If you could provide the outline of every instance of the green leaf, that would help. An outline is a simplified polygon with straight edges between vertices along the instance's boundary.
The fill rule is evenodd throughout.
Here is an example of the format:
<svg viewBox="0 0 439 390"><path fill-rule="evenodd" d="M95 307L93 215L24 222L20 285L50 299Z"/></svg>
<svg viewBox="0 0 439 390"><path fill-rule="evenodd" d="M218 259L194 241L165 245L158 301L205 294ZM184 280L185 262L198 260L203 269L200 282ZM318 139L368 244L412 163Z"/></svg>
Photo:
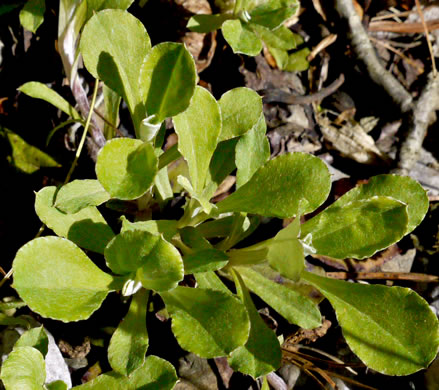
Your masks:
<svg viewBox="0 0 439 390"><path fill-rule="evenodd" d="M196 194L200 194L204 187L209 168L209 164L217 145L219 135L221 131L221 115L219 106L215 99L206 89L197 86L189 107L187 110L173 118L176 132L179 138L178 149L188 163L192 185Z"/></svg>
<svg viewBox="0 0 439 390"><path fill-rule="evenodd" d="M204 192L200 195L198 195L197 191L196 193L191 183L188 178L182 175L181 175L177 177L177 183L188 193L191 198L196 200L201 206L203 210L206 214L209 214L212 208L212 205L207 198L207 197L204 196Z"/></svg>
<svg viewBox="0 0 439 390"><path fill-rule="evenodd" d="M277 67L281 70L285 70L288 64L289 56L287 51L282 49L272 48L274 47L268 47L269 52L271 53L274 58L276 62Z"/></svg>
<svg viewBox="0 0 439 390"><path fill-rule="evenodd" d="M252 31L248 25L239 20L228 20L223 23L222 28L222 32L225 39L231 47L234 53L240 53L245 54L251 56L257 56L263 48L262 43L258 36Z"/></svg>
<svg viewBox="0 0 439 390"><path fill-rule="evenodd" d="M191 248L197 250L211 249L213 247L208 240L203 237L200 233L197 228L191 226L187 226L179 230L180 236L184 244L185 244Z"/></svg>
<svg viewBox="0 0 439 390"><path fill-rule="evenodd" d="M222 123L222 128L220 136L220 140L222 141L243 135L255 126L261 118L262 110L262 98L256 92L251 89L243 87L230 90L221 96L219 103L221 109Z"/></svg>
<svg viewBox="0 0 439 390"><path fill-rule="evenodd" d="M55 207L64 213L73 214L87 207L94 206L98 206L110 199L110 195L107 193L98 180L75 180L72 182L68 183L60 188L56 196Z"/></svg>
<svg viewBox="0 0 439 390"><path fill-rule="evenodd" d="M120 9L124 10L128 9L134 0L87 0L87 20L92 16L94 12L97 12L106 9Z"/></svg>
<svg viewBox="0 0 439 390"><path fill-rule="evenodd" d="M228 262L228 256L224 252L214 248L209 249L205 249L197 251L191 254L187 255L183 257L185 274L200 273L202 272L213 271L223 268Z"/></svg>
<svg viewBox="0 0 439 390"><path fill-rule="evenodd" d="M235 138L223 142L219 142L210 162L209 169L206 181L206 186L203 191L203 198L210 199L214 194L219 185L223 182L226 177L236 169L235 160L235 151L236 145L239 139Z"/></svg>
<svg viewBox="0 0 439 390"><path fill-rule="evenodd" d="M104 84L103 89L104 102L105 118L106 120L104 124L104 135L107 140L114 138L116 134L116 130L119 124L119 109L121 101L121 97L119 95Z"/></svg>
<svg viewBox="0 0 439 390"><path fill-rule="evenodd" d="M21 25L26 29L30 31L35 34L37 30L44 20L44 15L46 7L45 6L45 0L28 0L20 12L19 17Z"/></svg>
<svg viewBox="0 0 439 390"><path fill-rule="evenodd" d="M376 285L367 285L334 280L306 272L302 277L314 286L328 299L335 310L345 338L352 351L369 367L381 373L388 375L408 375L427 367L436 356L439 345L439 331L438 320L426 301L410 289L398 287L388 287Z"/></svg>
<svg viewBox="0 0 439 390"><path fill-rule="evenodd" d="M182 279L184 275L183 262L178 250L172 245L159 236L156 236L146 231L140 230L128 230L119 234L110 242L105 250L105 256L108 266L114 273L122 275L137 272L136 278L140 281L145 288L160 291L165 291L175 288Z"/></svg>
<svg viewBox="0 0 439 390"><path fill-rule="evenodd" d="M369 199L355 200L340 207L332 207L325 210L302 225L301 237L304 238L309 234L312 239L312 245L318 254L340 259L351 257L359 259L366 258L398 241L404 236L408 224L407 205L395 199L383 196L375 196Z"/></svg>
<svg viewBox="0 0 439 390"><path fill-rule="evenodd" d="M148 335L146 325L146 311L147 307L148 293L145 289L141 289L133 297L127 314L114 333L111 338L108 350L108 359L111 366L115 372L127 376L144 364L145 356L149 343Z"/></svg>
<svg viewBox="0 0 439 390"><path fill-rule="evenodd" d="M171 292L163 293L161 295L172 318L172 329L181 347L202 357L209 358L226 356L239 346L244 345L248 338L250 325L248 316L244 306L240 301L228 294L218 291L184 287L179 286Z"/></svg>
<svg viewBox="0 0 439 390"><path fill-rule="evenodd" d="M148 232L154 235L158 235L162 234L165 240L170 241L177 233L177 220L160 220L140 221L132 223L123 216L121 217L122 223L122 228L121 233L130 230L143 230Z"/></svg>
<svg viewBox="0 0 439 390"><path fill-rule="evenodd" d="M149 143L145 143L140 140L125 138L119 138L108 141L100 151L97 158L96 169L97 178L104 188L112 197L124 200L130 200L138 198L144 194L151 186L158 169L158 160L154 152L153 146Z"/></svg>
<svg viewBox="0 0 439 390"><path fill-rule="evenodd" d="M297 325L305 329L310 329L315 328L321 325L321 315L317 306L309 299L293 290L272 281L264 277L259 273L248 267L234 267L242 277L246 286L286 319L289 323Z"/></svg>
<svg viewBox="0 0 439 390"><path fill-rule="evenodd" d="M198 287L202 289L209 289L219 291L231 296L234 297L233 293L232 293L217 275L214 271L208 271L207 272L199 273L194 274Z"/></svg>
<svg viewBox="0 0 439 390"><path fill-rule="evenodd" d="M42 390L45 380L46 375L44 358L37 349L30 347L19 347L12 351L2 365L0 379L2 380L6 390L14 390L18 389L23 390Z"/></svg>
<svg viewBox="0 0 439 390"><path fill-rule="evenodd" d="M304 252L303 247L298 238L300 233L300 219L298 216L292 223L285 228L279 231L273 239L269 241L267 257L270 266L277 271L283 276L288 278L293 281L298 281L305 265L304 262Z"/></svg>
<svg viewBox="0 0 439 390"><path fill-rule="evenodd" d="M7 129L0 127L0 135L5 135L11 147L12 153L8 158L9 162L17 168L25 173L31 174L44 167L50 168L55 167L60 167L61 165L56 162L53 158L39 149L29 144L18 135Z"/></svg>
<svg viewBox="0 0 439 390"><path fill-rule="evenodd" d="M199 15L194 15L190 18L186 27L193 32L206 33L220 29L222 25L226 20L230 19L230 15L226 14L215 14L211 15L201 14L197 14Z"/></svg>
<svg viewBox="0 0 439 390"><path fill-rule="evenodd" d="M142 89L139 83L139 77L145 58L151 47L150 39L142 23L128 12L116 9L102 10L90 18L83 30L80 43L80 48L86 68L94 77L104 81L106 85L124 98L129 108L136 129L138 130L140 123L145 117L145 112Z"/></svg>
<svg viewBox="0 0 439 390"><path fill-rule="evenodd" d="M289 55L288 60L288 62L284 69L284 70L292 72L300 72L308 69L309 67L309 63L307 59L308 55L310 54L310 50L306 47L293 53Z"/></svg>
<svg viewBox="0 0 439 390"><path fill-rule="evenodd" d="M262 114L255 126L240 138L236 146L235 161L237 169L236 180L236 188L238 188L250 180L250 179L257 170L269 160L270 156L270 146L266 134L266 124L264 115Z"/></svg>
<svg viewBox="0 0 439 390"><path fill-rule="evenodd" d="M39 82L28 82L19 87L18 90L27 95L31 97L41 99L51 104L74 119L79 121L83 121L81 115L61 96L55 91L44 84Z"/></svg>
<svg viewBox="0 0 439 390"><path fill-rule="evenodd" d="M99 253L103 253L106 245L114 236L114 234L96 207L88 207L74 214L64 214L53 206L55 198L56 187L50 186L42 189L36 194L35 208L37 215L44 224L55 232L59 236L67 238L83 248Z"/></svg>
<svg viewBox="0 0 439 390"><path fill-rule="evenodd" d="M223 237L227 237L230 233L234 224L235 217L233 216L228 216L220 218L214 220L210 220L201 224L196 227L197 231L204 237L206 238Z"/></svg>
<svg viewBox="0 0 439 390"><path fill-rule="evenodd" d="M146 111L148 116L154 115L154 123L160 123L165 119L176 115L186 110L194 93L196 82L196 72L194 59L184 45L179 43L165 42L157 45L152 48L147 57L142 68L141 82L144 89L144 93L146 104Z"/></svg>
<svg viewBox="0 0 439 390"><path fill-rule="evenodd" d="M225 239L217 244L216 245L217 248L223 250L227 250L231 248L254 232L259 225L260 221L260 218L255 216L247 217L245 213L235 213L233 216L234 221L230 231Z"/></svg>
<svg viewBox="0 0 439 390"><path fill-rule="evenodd" d="M13 287L32 310L43 316L67 322L87 319L94 311L98 309L110 290L113 277L100 270L74 243L62 238L52 236L37 238L27 243L18 251L13 263L14 279Z"/></svg>
<svg viewBox="0 0 439 390"><path fill-rule="evenodd" d="M327 167L319 158L303 153L294 153L279 156L267 162L264 166L257 170L250 180L231 195L217 204L218 210L221 213L232 211L253 213L265 216L284 218L305 214L313 211L323 203L329 194L330 186L330 176Z"/></svg>
<svg viewBox="0 0 439 390"><path fill-rule="evenodd" d="M286 27L282 25L274 30L270 30L270 29L257 24L250 23L250 25L253 30L264 42L268 47L286 50L294 49L297 46L295 37L296 35L290 30Z"/></svg>
<svg viewBox="0 0 439 390"><path fill-rule="evenodd" d="M61 380L57 380L45 385L47 389L48 390L68 390L68 387L66 383Z"/></svg>
<svg viewBox="0 0 439 390"><path fill-rule="evenodd" d="M48 337L42 325L39 327L33 328L23 333L14 345L14 349L18 347L32 347L36 349L45 357L48 351L48 346L49 342Z"/></svg>
<svg viewBox="0 0 439 390"><path fill-rule="evenodd" d="M235 370L251 376L255 378L265 375L279 368L282 355L278 339L273 331L267 327L265 323L261 318L253 303L249 293L242 279L238 273L232 271L238 295L246 307L250 320L251 325L249 337L247 343L243 346L239 347L233 352L228 360L231 367Z"/></svg>
<svg viewBox="0 0 439 390"><path fill-rule="evenodd" d="M337 207L341 207L355 200L369 199L374 196L387 196L399 200L407 205L408 219L407 229L404 234L407 234L414 230L424 218L429 206L428 196L426 192L418 182L409 177L388 174L375 176L371 178L368 183L356 187L345 194L332 204L329 208Z"/></svg>
<svg viewBox="0 0 439 390"><path fill-rule="evenodd" d="M112 371L108 373L100 375L91 381L79 386L74 387L78 390L106 390L113 389L136 390L142 389L147 390L152 389L169 390L173 389L178 379L174 368L169 362L155 356L148 356L145 360L143 366L134 371L128 376L124 376Z"/></svg>
<svg viewBox="0 0 439 390"><path fill-rule="evenodd" d="M299 2L295 0L272 0L263 3L257 7L253 9L250 13L251 21L252 23L261 25L272 30L278 27L287 19L294 15L297 10L299 6Z"/></svg>

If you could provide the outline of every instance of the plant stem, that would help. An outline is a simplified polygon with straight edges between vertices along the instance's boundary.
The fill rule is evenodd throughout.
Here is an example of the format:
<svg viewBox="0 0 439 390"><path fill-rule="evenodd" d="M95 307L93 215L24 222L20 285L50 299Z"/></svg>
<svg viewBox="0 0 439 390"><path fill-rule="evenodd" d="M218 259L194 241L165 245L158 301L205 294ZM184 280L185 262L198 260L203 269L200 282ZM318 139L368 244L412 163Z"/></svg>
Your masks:
<svg viewBox="0 0 439 390"><path fill-rule="evenodd" d="M89 111L84 129L78 148L75 155L75 158L65 179L64 184L66 184L69 182L81 153L83 148L90 124L96 100L97 93L98 91L99 81L100 80L96 79L91 103Z"/></svg>
<svg viewBox="0 0 439 390"><path fill-rule="evenodd" d="M159 158L158 170L159 170L181 157L180 151L179 153L178 148L178 144L175 144L170 148L163 153Z"/></svg>

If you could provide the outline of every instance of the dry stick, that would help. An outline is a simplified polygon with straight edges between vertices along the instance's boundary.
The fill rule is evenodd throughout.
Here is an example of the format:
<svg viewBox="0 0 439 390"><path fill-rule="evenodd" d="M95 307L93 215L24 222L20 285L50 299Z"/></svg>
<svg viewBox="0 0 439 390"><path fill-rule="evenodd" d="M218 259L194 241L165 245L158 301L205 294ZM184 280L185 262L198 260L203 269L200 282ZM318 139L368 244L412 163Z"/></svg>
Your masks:
<svg viewBox="0 0 439 390"><path fill-rule="evenodd" d="M349 26L351 33L351 40L353 48L360 60L365 64L369 74L373 81L382 86L391 97L400 107L402 112L408 112L412 104L412 98L410 94L399 82L393 75L386 70L376 56L375 51L363 26L360 17L356 12L352 0L335 0L335 5L339 14L348 21Z"/></svg>
<svg viewBox="0 0 439 390"><path fill-rule="evenodd" d="M423 68L417 64L413 60L408 57L402 52L401 51L396 49L392 46L386 42L381 41L373 37L370 37L370 40L378 45L379 45L391 51L402 58L404 60L414 68L415 68L418 74L422 74L423 72Z"/></svg>
<svg viewBox="0 0 439 390"><path fill-rule="evenodd" d="M436 118L435 111L439 109L439 77L436 78L429 74L429 80L426 86L423 90L419 99L417 100L405 138L398 151L396 168L391 172L400 175L408 175L414 165L418 160L419 155L428 127L433 123Z"/></svg>
<svg viewBox="0 0 439 390"><path fill-rule="evenodd" d="M439 276L417 273L393 272L328 272L326 275L331 278L346 280L344 279L365 280L372 280L376 279L381 280L403 280L421 282L428 283L435 282L439 282Z"/></svg>
<svg viewBox="0 0 439 390"><path fill-rule="evenodd" d="M266 375L267 379L271 387L275 390L286 390L288 389L286 384L284 380L279 376L273 372L270 373Z"/></svg>
<svg viewBox="0 0 439 390"><path fill-rule="evenodd" d="M322 100L326 97L334 93L343 83L345 79L342 73L336 80L327 87L321 89L319 92L312 94L304 96L293 95L293 94L277 89L269 90L265 92L263 99L264 103L277 102L288 104L310 104Z"/></svg>

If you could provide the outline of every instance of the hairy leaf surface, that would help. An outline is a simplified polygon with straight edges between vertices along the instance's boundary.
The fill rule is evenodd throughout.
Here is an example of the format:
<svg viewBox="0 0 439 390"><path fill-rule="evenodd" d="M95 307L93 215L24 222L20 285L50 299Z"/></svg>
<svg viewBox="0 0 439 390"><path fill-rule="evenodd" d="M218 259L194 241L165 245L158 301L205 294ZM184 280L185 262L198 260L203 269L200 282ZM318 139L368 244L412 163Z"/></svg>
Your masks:
<svg viewBox="0 0 439 390"><path fill-rule="evenodd" d="M144 194L151 186L158 169L158 160L151 144L145 143L140 140L125 138L118 138L108 141L106 144L99 152L96 165L96 174L99 181L107 192L113 197L124 200L130 200L138 198Z"/></svg>
<svg viewBox="0 0 439 390"><path fill-rule="evenodd" d="M179 286L171 292L163 293L161 295L172 318L172 329L181 347L202 357L209 358L226 356L239 346L244 345L248 338L250 326L249 319L244 306L239 300L228 294L218 291L184 287Z"/></svg>
<svg viewBox="0 0 439 390"><path fill-rule="evenodd" d="M318 254L340 259L351 257L361 259L371 256L378 251L385 248L398 241L403 237L407 228L408 219L407 206L403 203L395 199L383 196L376 196L369 199L356 200L339 207L331 207L325 210L302 225L301 237L305 238L309 233L312 238L312 245Z"/></svg>
<svg viewBox="0 0 439 390"><path fill-rule="evenodd" d="M306 298L295 291L272 281L266 278L259 273L248 267L235 267L243 279L247 287L256 294L280 314L289 322L297 325L305 329L310 329L315 328L321 325L321 315L317 306L310 299Z"/></svg>
<svg viewBox="0 0 439 390"><path fill-rule="evenodd" d="M87 319L94 311L98 309L110 290L113 277L100 270L84 253L80 248L70 241L59 237L50 236L37 238L27 243L18 251L13 263L14 279L14 287L20 296L28 305L34 311L45 317L56 319L66 322Z"/></svg>
<svg viewBox="0 0 439 390"><path fill-rule="evenodd" d="M56 196L55 207L65 213L73 214L89 206L98 206L110 199L110 195L107 193L98 180L91 180L88 179L84 180L75 180L61 187Z"/></svg>
<svg viewBox="0 0 439 390"><path fill-rule="evenodd" d="M59 236L67 238L83 248L99 253L103 253L105 247L114 236L113 232L104 219L96 207L87 207L74 214L66 214L60 211L53 205L55 200L56 187L55 186L45 187L38 192L36 196L35 207L36 212L41 221L51 229Z"/></svg>
<svg viewBox="0 0 439 390"><path fill-rule="evenodd" d="M127 314L113 334L111 338L108 350L108 359L111 366L115 372L124 375L129 375L144 364L146 352L149 344L149 340L146 325L146 314L148 295L146 290L140 289L133 297Z"/></svg>
<svg viewBox="0 0 439 390"><path fill-rule="evenodd" d="M327 167L319 158L303 153L294 153L279 156L267 162L264 166L257 170L249 181L224 200L217 204L220 213L232 211L253 213L265 216L284 218L305 214L313 211L322 204L329 194L330 186L330 179Z"/></svg>
<svg viewBox="0 0 439 390"><path fill-rule="evenodd" d="M206 89L197 86L188 109L182 113L174 117L175 130L178 135L179 139L178 149L188 163L190 176L193 188L196 194L200 196L205 184L210 162L217 145L218 139L221 129L221 115L219 106L215 99Z"/></svg>
<svg viewBox="0 0 439 390"><path fill-rule="evenodd" d="M237 293L244 304L248 312L251 324L250 333L247 343L233 351L228 361L230 365L233 369L256 378L274 371L280 367L282 353L280 347L279 342L274 332L270 330L260 316L239 273L233 272L234 276Z"/></svg>
<svg viewBox="0 0 439 390"><path fill-rule="evenodd" d="M439 328L437 319L425 300L408 288L367 285L330 279L307 272L302 277L319 290L330 302L336 311L337 318L342 328L344 337L352 350L368 367L387 375L408 375L427 367L436 355L439 345Z"/></svg>
<svg viewBox="0 0 439 390"><path fill-rule="evenodd" d="M154 123L160 123L165 119L176 115L182 112L188 107L196 85L196 75L195 64L193 58L184 45L179 43L166 42L155 45L148 54L142 69L141 81L146 103L146 111L148 116L154 115Z"/></svg>

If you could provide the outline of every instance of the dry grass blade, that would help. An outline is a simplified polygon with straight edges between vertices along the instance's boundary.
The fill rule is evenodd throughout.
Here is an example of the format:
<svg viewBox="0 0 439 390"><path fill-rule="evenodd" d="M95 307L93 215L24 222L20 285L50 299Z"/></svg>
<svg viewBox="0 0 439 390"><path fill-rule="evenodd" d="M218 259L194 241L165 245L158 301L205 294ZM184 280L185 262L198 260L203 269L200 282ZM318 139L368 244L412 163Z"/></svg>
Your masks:
<svg viewBox="0 0 439 390"><path fill-rule="evenodd" d="M432 46L429 35L429 32L425 21L424 16L419 0L415 0L416 5L419 16L420 17L426 39L430 54L432 64L433 76L436 77L437 73L436 65L435 63L435 59Z"/></svg>

